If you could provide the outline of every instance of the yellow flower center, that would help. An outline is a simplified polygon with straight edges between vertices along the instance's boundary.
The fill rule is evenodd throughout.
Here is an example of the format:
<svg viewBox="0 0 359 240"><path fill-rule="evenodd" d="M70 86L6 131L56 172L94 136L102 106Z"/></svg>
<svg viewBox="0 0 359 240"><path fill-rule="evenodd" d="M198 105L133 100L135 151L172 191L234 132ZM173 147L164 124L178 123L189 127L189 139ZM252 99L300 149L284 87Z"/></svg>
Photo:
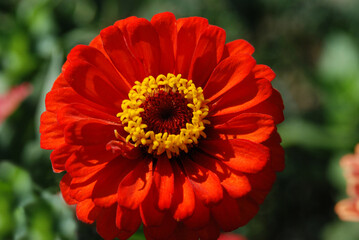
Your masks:
<svg viewBox="0 0 359 240"><path fill-rule="evenodd" d="M148 153L159 155L166 152L168 158L179 154L181 149L187 153L189 148L194 144L198 144L198 140L201 136L207 138L204 132L205 124L211 124L208 120L204 119L208 114L209 107L206 105L209 101L204 98L203 91L201 87L196 88L192 80L183 79L180 74L176 76L172 74L167 74L167 78L165 75L160 75L155 78L152 76L147 77L141 82L136 81L128 95L129 99L123 100L121 107L123 111L117 114L124 126L124 129L128 134L125 141L133 143L136 146L142 146L147 148ZM119 137L118 131L115 132L116 137Z"/></svg>

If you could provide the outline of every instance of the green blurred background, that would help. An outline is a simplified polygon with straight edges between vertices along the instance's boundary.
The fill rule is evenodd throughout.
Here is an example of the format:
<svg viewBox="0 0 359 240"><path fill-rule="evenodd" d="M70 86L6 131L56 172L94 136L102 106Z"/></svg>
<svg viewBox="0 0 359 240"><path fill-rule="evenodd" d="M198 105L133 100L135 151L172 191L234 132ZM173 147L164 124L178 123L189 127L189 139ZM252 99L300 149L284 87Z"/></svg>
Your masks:
<svg viewBox="0 0 359 240"><path fill-rule="evenodd" d="M53 174L49 158L50 151L40 150L38 129L40 115L44 110L44 98L60 71L66 55L76 44L88 44L102 29L119 19L134 15L149 19L158 12L173 11L177 17L200 16L207 18L210 23L224 28L227 33L227 42L241 37L253 44L256 49L254 56L258 62L271 66L278 75L273 84L283 94L286 121L279 126L286 154L286 170L278 175L278 180L257 216L246 226L235 231L246 236L251 240L359 240L359 223L341 222L332 210L337 201L346 197L344 180L338 163L341 156L352 151L359 138L359 1L353 0L254 0L250 1L228 0L107 0L0 0L0 93L22 82L32 82L34 89L32 95L23 102L17 111L0 126L0 239L48 240L55 239L100 239L93 226L80 223L75 217L72 209L65 205L60 197L58 183L62 174ZM140 230L132 239L145 239Z"/></svg>

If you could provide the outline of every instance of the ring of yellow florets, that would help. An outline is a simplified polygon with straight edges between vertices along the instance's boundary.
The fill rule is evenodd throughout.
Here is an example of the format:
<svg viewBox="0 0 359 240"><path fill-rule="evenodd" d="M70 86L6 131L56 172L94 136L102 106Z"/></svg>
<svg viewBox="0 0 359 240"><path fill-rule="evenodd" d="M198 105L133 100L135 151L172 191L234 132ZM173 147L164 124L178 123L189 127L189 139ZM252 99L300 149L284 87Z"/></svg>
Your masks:
<svg viewBox="0 0 359 240"><path fill-rule="evenodd" d="M180 74L176 76L172 74L160 75L156 78L151 76L147 77L141 82L136 81L128 95L129 99L123 100L121 107L123 111L117 114L124 126L124 129L128 134L126 141L131 142L136 146L146 146L148 153L156 153L158 156L165 152L170 159L174 155L179 155L181 149L188 153L188 147L198 143L200 136L207 138L204 132L205 124L211 124L208 120L204 119L208 114L209 107L206 105L209 101L204 99L203 90L201 87L196 88L192 80L183 79ZM153 131L146 131L147 125L142 122L141 112L146 111L140 106L145 102L147 97L153 96L160 91L171 91L180 93L188 102L187 106L193 111L192 119L190 123L186 123L186 128L181 128L179 134L157 133ZM118 136L117 131L114 135Z"/></svg>

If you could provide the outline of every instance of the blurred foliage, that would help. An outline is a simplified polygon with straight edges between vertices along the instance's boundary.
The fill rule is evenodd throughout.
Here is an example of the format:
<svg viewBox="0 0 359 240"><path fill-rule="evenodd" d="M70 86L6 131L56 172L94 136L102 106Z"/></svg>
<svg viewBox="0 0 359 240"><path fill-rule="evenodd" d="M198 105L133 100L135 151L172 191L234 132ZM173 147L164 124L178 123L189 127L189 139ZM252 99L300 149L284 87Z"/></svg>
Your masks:
<svg viewBox="0 0 359 240"><path fill-rule="evenodd" d="M236 231L254 240L276 239L281 240L308 240L359 239L359 223L340 222L333 211L334 204L345 196L345 185L338 162L342 155L353 151L353 147L359 140L359 29L358 1L354 0L272 0L241 1L237 0L134 0L130 1L120 0L1 0L0 8L0 93L21 82L28 81L34 85L34 92L0 128L0 221L0 239L99 239L94 227L77 221L72 209L65 205L58 192L58 185L61 175L53 173L49 159L49 152L39 149L39 118L44 109L44 98L60 71L66 55L75 44L88 44L102 29L119 19L134 15L150 19L156 12L173 11L177 17L200 16L207 18L211 24L218 25L226 30L228 42L237 38L246 39L256 47L256 61L271 66L277 74L274 85L282 94L286 107L285 111L286 121L279 126L285 149L287 166L284 172L278 174L278 181L256 217L246 226ZM132 239L144 239L143 234L140 230Z"/></svg>

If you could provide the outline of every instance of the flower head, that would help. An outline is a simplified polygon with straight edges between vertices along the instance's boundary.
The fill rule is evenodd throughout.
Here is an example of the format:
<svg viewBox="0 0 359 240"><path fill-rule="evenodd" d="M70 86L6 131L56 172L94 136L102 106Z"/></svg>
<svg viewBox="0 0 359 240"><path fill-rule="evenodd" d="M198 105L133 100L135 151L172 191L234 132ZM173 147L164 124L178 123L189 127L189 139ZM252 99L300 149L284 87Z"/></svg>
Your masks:
<svg viewBox="0 0 359 240"><path fill-rule="evenodd" d="M340 164L344 171L344 175L347 181L347 192L350 198L339 201L335 207L335 210L338 215L340 219L347 221L359 221L359 144L357 144L355 149L355 153L346 155L341 159Z"/></svg>
<svg viewBox="0 0 359 240"><path fill-rule="evenodd" d="M133 17L118 21L112 26L106 28L88 45L76 46L70 53L60 75L46 98L46 109L41 118L41 147L54 150L50 155L54 172L67 171L60 184L62 195L68 204L76 204L76 217L87 223L96 223L98 233L105 239L127 239L143 224L145 234L148 239L216 239L221 231L230 231L244 225L255 215L271 188L276 176L275 172L284 170L284 155L275 126L283 120L283 105L280 95L270 84L275 75L269 67L257 64L252 55L254 48L247 42L241 39L225 44L225 30L207 23L206 19L198 17L176 19L172 13L160 13L149 20Z"/></svg>

